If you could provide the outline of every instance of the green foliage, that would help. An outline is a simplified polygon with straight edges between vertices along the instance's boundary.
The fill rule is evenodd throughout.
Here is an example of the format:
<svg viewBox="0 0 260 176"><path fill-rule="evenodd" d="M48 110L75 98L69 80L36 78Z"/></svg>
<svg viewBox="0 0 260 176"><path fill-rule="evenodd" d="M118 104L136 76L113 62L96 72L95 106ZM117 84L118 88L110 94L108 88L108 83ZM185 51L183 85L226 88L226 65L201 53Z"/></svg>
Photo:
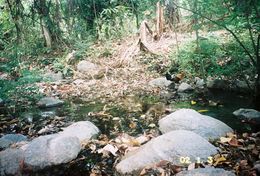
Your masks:
<svg viewBox="0 0 260 176"><path fill-rule="evenodd" d="M104 9L101 13L99 18L96 20L97 28L99 39L103 40L122 37L123 34L128 34L130 33L132 28L129 26L135 26L130 24L134 23L133 22L133 17L128 8L127 8L123 6L115 6L117 7Z"/></svg>
<svg viewBox="0 0 260 176"><path fill-rule="evenodd" d="M183 46L180 49L179 55L177 57L172 54L172 59L180 65L180 69L186 72L191 75L203 77L204 72L205 70L205 76L227 76L232 77L236 76L241 78L243 74L248 74L248 75L252 74L253 67L250 63L248 59L244 59L247 57L245 53L241 49L238 43L233 39L229 39L224 38L221 40L217 40L213 38L208 39L199 41L199 47L200 45L199 51L196 47L196 42L194 41ZM244 40L248 47L250 46L250 41L248 37Z"/></svg>

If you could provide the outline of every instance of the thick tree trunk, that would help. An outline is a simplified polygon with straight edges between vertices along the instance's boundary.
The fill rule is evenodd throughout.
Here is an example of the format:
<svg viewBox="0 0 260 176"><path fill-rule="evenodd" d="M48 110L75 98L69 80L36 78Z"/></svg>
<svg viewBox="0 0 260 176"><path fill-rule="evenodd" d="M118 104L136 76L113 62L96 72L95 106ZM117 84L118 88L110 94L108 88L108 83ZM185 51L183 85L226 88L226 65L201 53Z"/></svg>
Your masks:
<svg viewBox="0 0 260 176"><path fill-rule="evenodd" d="M46 25L42 19L40 19L40 22L42 30L42 34L45 40L45 43L47 47L51 48L52 46L52 40L50 32L46 26Z"/></svg>

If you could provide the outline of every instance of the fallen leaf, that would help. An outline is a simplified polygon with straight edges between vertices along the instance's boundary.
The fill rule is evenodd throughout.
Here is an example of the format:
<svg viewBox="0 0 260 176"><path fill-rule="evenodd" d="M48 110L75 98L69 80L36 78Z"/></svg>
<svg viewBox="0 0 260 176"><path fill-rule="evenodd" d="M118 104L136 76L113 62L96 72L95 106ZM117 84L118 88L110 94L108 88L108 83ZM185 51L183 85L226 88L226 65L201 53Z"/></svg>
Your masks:
<svg viewBox="0 0 260 176"><path fill-rule="evenodd" d="M191 103L191 105L195 105L197 102L192 100Z"/></svg>
<svg viewBox="0 0 260 176"><path fill-rule="evenodd" d="M234 147L239 147L243 145L238 144L238 140L236 138L232 138L228 143L230 143L228 144Z"/></svg>
<svg viewBox="0 0 260 176"><path fill-rule="evenodd" d="M192 170L195 169L195 165L196 167L195 163L191 163L188 167L188 170Z"/></svg>
<svg viewBox="0 0 260 176"><path fill-rule="evenodd" d="M116 151L117 153L118 149L117 147L110 144L107 144L106 146L99 150L98 149L98 153L104 153L104 151L108 151L109 152L115 156L117 156Z"/></svg>
<svg viewBox="0 0 260 176"><path fill-rule="evenodd" d="M216 166L221 163L227 160L226 159L224 156L222 156L218 157L216 160L215 158L215 163L212 165Z"/></svg>
<svg viewBox="0 0 260 176"><path fill-rule="evenodd" d="M233 139L231 138L221 137L220 140L221 143L227 143L231 141Z"/></svg>
<svg viewBox="0 0 260 176"><path fill-rule="evenodd" d="M198 110L197 112L201 113L208 112L210 110Z"/></svg>

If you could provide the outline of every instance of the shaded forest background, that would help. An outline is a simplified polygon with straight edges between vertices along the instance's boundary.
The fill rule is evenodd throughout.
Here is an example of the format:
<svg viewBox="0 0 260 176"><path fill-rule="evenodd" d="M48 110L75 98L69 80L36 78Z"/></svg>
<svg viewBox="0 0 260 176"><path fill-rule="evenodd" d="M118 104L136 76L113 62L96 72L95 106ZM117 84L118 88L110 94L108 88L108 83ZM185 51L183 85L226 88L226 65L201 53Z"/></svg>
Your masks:
<svg viewBox="0 0 260 176"><path fill-rule="evenodd" d="M0 79L1 91L0 95L3 99L7 98L14 102L35 101L38 95L37 87L32 86L24 90L24 86L41 80L41 69L47 65L51 64L54 71L61 71L64 77L73 75L73 68L66 62L66 55L72 51L76 51L76 57L78 61L88 56L88 47L97 42L105 43L114 41L130 35L138 35L141 22L146 19L152 23L156 20L156 3L159 1L149 0L67 0L0 0L0 41L1 75L9 79ZM167 0L159 2L165 7L165 18L168 29L177 32L196 32L196 40L187 45L182 46L172 53L173 64L179 64L182 69L191 74L206 78L210 76L224 76L246 80L252 91L255 101L256 108L260 110L260 58L259 54L260 40L260 2L256 0L207 0L201 1L197 0L191 1L180 0L172 1ZM208 31L225 30L230 34L228 40L220 41L214 37L204 41L199 32Z"/></svg>

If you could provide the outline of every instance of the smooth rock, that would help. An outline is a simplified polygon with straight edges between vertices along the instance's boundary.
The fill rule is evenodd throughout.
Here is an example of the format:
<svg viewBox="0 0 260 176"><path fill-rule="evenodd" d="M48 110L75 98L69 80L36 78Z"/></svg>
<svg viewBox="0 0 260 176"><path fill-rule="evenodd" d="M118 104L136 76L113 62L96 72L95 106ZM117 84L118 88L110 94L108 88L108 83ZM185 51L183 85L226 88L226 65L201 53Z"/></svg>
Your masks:
<svg viewBox="0 0 260 176"><path fill-rule="evenodd" d="M232 129L224 123L216 119L209 116L203 115L191 109L180 109L168 115L160 120L159 121L159 128L162 133L166 133L170 131L177 130L187 130L192 131L203 137L208 140L214 140L226 135L226 133L234 131Z"/></svg>
<svg viewBox="0 0 260 176"><path fill-rule="evenodd" d="M7 149L1 152L0 153L0 174L1 176L10 175L18 175L16 176L22 175L21 172L20 164L23 162L24 158L24 153L22 150L18 149Z"/></svg>
<svg viewBox="0 0 260 176"><path fill-rule="evenodd" d="M228 81L220 79L216 79L214 80L208 80L207 83L207 87L210 89L219 89L223 90L228 89L229 85Z"/></svg>
<svg viewBox="0 0 260 176"><path fill-rule="evenodd" d="M15 143L17 143L23 141L27 141L27 137L21 134L8 134L4 135L4 136L0 138L0 148L4 149L9 147L11 145Z"/></svg>
<svg viewBox="0 0 260 176"><path fill-rule="evenodd" d="M160 77L162 78L157 78L153 80L151 80L148 84L153 87L166 88L171 85L172 82L168 80L164 77Z"/></svg>
<svg viewBox="0 0 260 176"><path fill-rule="evenodd" d="M66 136L70 136L77 137L80 141L81 142L88 140L92 138L95 138L99 133L100 132L98 128L92 123L88 121L79 121L81 122L77 122L65 128L63 128L63 131L58 134L60 134Z"/></svg>
<svg viewBox="0 0 260 176"><path fill-rule="evenodd" d="M82 73L87 73L92 75L92 74L96 73L97 69L98 71L98 66L95 64L88 61L82 60L84 61L80 61L77 66L77 70Z"/></svg>
<svg viewBox="0 0 260 176"><path fill-rule="evenodd" d="M23 146L25 158L24 161L25 165L32 167L33 170L37 170L42 169L48 166L56 165L69 162L70 161L76 158L81 149L80 143L78 138L70 136L64 136L56 134L52 135L48 135L39 137L35 139L27 145Z"/></svg>
<svg viewBox="0 0 260 176"><path fill-rule="evenodd" d="M178 88L178 92L188 92L192 90L194 89L191 87L192 86L186 83L181 83Z"/></svg>
<svg viewBox="0 0 260 176"><path fill-rule="evenodd" d="M242 120L244 120L248 122L252 122L255 123L260 124L260 112L256 110L252 109L246 109L243 108L239 109L233 112L233 116L234 115L241 119Z"/></svg>
<svg viewBox="0 0 260 176"><path fill-rule="evenodd" d="M189 157L191 162L195 162L197 157L200 157L201 161L207 161L208 157L217 153L217 149L205 139L193 132L184 130L176 130L178 131L173 131L162 135L158 137L153 139L129 155L118 164L117 163L116 170L121 174L127 174L132 173L136 171L139 171L145 167L149 165L157 163L162 160L166 160L171 162L177 165L183 165L180 162L180 157Z"/></svg>
<svg viewBox="0 0 260 176"><path fill-rule="evenodd" d="M37 103L40 108L45 108L56 107L60 106L64 104L64 101L51 97L45 97L43 98Z"/></svg>
<svg viewBox="0 0 260 176"><path fill-rule="evenodd" d="M224 170L225 169L219 168L215 168L211 167L209 168L200 168L187 171L183 171L178 173L178 174L175 175L177 176L235 176L235 174L233 172Z"/></svg>

